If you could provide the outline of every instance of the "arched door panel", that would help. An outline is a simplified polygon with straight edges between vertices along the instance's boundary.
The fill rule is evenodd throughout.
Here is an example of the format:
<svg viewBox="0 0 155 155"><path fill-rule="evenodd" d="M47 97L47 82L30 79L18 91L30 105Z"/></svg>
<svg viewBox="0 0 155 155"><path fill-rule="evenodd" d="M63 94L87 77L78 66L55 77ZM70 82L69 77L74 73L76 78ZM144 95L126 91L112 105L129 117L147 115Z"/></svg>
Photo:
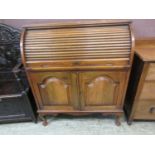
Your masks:
<svg viewBox="0 0 155 155"><path fill-rule="evenodd" d="M40 109L46 110L61 111L68 111L79 110L79 99L76 89L77 91L77 87L78 87L76 82L77 80L77 76L74 74L73 74L66 72L40 72L33 74L32 72L31 74L31 78L33 78L33 85L35 92L36 97L37 95L37 101L39 105Z"/></svg>
<svg viewBox="0 0 155 155"><path fill-rule="evenodd" d="M122 75L122 74L125 74L120 72L119 73L115 72L104 72L101 71L97 72L90 72L80 73L80 83L81 109L85 110L88 109L96 109L101 110L106 108L104 107L110 108L114 108L118 106L121 102L118 97L122 96L121 93L121 89L122 91L124 81L125 81Z"/></svg>

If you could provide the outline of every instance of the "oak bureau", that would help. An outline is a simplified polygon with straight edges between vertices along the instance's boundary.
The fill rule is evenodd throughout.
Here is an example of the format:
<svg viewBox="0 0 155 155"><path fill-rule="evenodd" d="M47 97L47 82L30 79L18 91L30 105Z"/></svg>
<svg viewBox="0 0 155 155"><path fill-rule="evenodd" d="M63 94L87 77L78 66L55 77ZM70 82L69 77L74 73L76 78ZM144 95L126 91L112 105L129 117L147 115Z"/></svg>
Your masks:
<svg viewBox="0 0 155 155"><path fill-rule="evenodd" d="M38 113L43 122L44 125L47 125L46 115L56 115L62 113L77 115L81 115L95 113L108 114L116 116L116 124L120 125L119 119L123 112L124 100L133 57L134 45L134 38L131 29L131 23L128 21L95 20L86 20L84 21L69 22L60 22L43 25L37 25L25 27L23 29L21 40L21 46L22 60L25 67L30 84L37 103Z"/></svg>

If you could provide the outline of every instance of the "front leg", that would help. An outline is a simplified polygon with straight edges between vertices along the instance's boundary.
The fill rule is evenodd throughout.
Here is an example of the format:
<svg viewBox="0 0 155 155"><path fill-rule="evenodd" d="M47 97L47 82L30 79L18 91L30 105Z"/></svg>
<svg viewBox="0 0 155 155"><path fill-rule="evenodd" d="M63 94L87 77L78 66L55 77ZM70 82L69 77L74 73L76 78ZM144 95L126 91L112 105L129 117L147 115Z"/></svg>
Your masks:
<svg viewBox="0 0 155 155"><path fill-rule="evenodd" d="M41 115L39 115L39 119L40 117L41 121L44 121L41 123L45 126L49 125L48 124L48 122L45 116Z"/></svg>
<svg viewBox="0 0 155 155"><path fill-rule="evenodd" d="M121 115L116 115L115 118L116 116L115 120L115 124L118 126L122 125L121 124L120 119Z"/></svg>

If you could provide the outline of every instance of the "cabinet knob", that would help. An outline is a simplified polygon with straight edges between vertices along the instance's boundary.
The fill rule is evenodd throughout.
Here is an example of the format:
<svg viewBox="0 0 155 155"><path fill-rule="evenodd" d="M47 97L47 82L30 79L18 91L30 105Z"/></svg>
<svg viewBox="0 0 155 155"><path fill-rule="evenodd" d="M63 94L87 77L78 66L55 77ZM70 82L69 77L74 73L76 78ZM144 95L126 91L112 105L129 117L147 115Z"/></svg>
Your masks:
<svg viewBox="0 0 155 155"><path fill-rule="evenodd" d="M151 107L149 111L152 115L153 114L155 113L155 107Z"/></svg>

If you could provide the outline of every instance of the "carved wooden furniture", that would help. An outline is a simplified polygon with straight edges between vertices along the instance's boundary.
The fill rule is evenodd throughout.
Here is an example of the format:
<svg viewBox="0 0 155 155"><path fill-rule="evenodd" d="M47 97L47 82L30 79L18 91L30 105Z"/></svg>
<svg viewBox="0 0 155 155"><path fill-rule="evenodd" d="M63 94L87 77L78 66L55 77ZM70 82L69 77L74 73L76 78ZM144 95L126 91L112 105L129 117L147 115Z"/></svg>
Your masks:
<svg viewBox="0 0 155 155"><path fill-rule="evenodd" d="M127 116L128 120L128 124L131 124L133 120L155 120L155 40L138 40L140 41L136 41L136 52L134 58L133 66L132 68L130 80L126 96L125 105L125 109Z"/></svg>
<svg viewBox="0 0 155 155"><path fill-rule="evenodd" d="M130 26L130 22L126 21L115 22L111 21L95 20L90 21L83 21L71 23L70 22L58 23L54 23L46 25L42 25L25 27L22 34L21 41L22 60L25 67L30 84L37 103L39 116L43 119L43 124L47 126L47 121L44 116L49 115L56 115L60 113L64 113L76 115L95 113L110 114L116 116L116 124L120 126L119 118L123 113L123 103L131 67L133 54L134 41Z"/></svg>
<svg viewBox="0 0 155 155"><path fill-rule="evenodd" d="M20 50L19 46L20 34L19 30L17 30L9 26L2 24L0 24L0 123L12 122L29 121L31 120L36 121L36 117L34 112L35 108L34 100L31 92L30 92L26 78L25 72L20 62Z"/></svg>

